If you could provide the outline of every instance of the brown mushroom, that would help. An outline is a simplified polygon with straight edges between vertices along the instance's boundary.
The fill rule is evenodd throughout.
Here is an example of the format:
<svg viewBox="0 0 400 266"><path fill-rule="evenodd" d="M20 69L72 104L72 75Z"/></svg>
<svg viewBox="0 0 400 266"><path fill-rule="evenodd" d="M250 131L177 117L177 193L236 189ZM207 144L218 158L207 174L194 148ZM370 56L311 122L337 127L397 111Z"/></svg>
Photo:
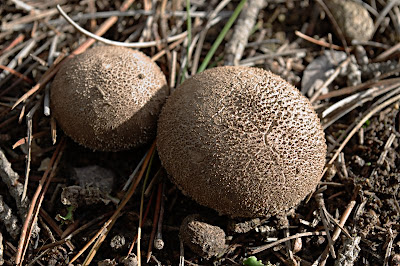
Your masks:
<svg viewBox="0 0 400 266"><path fill-rule="evenodd" d="M100 46L91 49L73 58L64 64L56 75L51 87L51 106L53 114L63 131L75 141L86 147L96 150L113 151L131 148L145 143L155 137L157 119L168 92L165 77L158 66L148 57L142 53L128 48L108 46Z"/></svg>
<svg viewBox="0 0 400 266"><path fill-rule="evenodd" d="M201 204L234 217L252 217L278 214L295 206L308 194L314 190L320 179L325 162L326 148L324 134L318 117L308 100L294 87L280 77L262 69L255 68L226 66L207 70L188 79L173 92L163 108L158 122L157 145L161 162L176 185L186 194Z"/></svg>

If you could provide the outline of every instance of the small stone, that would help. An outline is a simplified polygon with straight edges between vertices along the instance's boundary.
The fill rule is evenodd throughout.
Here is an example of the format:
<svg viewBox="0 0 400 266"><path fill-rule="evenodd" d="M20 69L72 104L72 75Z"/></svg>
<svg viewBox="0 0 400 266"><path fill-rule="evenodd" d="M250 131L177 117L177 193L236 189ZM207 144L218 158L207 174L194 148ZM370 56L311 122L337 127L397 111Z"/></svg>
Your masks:
<svg viewBox="0 0 400 266"><path fill-rule="evenodd" d="M374 31L374 24L372 19L367 10L360 4L352 1L342 0L328 0L330 1L325 1L344 35L347 41L351 42L353 40L363 41L367 41L371 39L373 35Z"/></svg>
<svg viewBox="0 0 400 266"><path fill-rule="evenodd" d="M104 259L106 260L100 261L98 262L98 266L113 266L117 265L117 262L113 259L114 260L108 259Z"/></svg>
<svg viewBox="0 0 400 266"><path fill-rule="evenodd" d="M184 219L180 228L180 237L184 244L185 244L195 253L207 259L208 259L214 256L222 255L225 251L227 247L225 242L226 236L224 231L220 227L211 225L201 220L200 215L190 215Z"/></svg>
<svg viewBox="0 0 400 266"><path fill-rule="evenodd" d="M110 245L112 249L117 250L118 250L124 247L125 243L125 237L121 235L118 235L114 236L111 240Z"/></svg>

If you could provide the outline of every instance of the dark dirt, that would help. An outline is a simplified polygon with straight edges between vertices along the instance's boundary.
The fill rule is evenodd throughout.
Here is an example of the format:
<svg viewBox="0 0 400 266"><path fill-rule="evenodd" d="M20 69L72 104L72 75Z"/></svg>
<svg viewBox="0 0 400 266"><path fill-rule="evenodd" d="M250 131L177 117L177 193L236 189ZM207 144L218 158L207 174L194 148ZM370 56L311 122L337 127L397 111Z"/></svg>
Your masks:
<svg viewBox="0 0 400 266"><path fill-rule="evenodd" d="M400 153L399 149L400 129L399 100L376 113L364 123L329 167L317 189L323 200L319 201L312 195L287 214L267 219L232 219L200 205L185 196L169 181L156 155L153 161L147 184L152 184L144 199L144 213L151 199L151 206L142 227L141 244L142 264L145 264L152 229L157 195L161 195L164 211L161 229L164 246L162 250L152 249L149 265L178 265L180 260L180 247L179 230L184 218L192 214L199 214L204 221L223 230L228 247L222 255L207 258L209 254L200 256L185 246L184 258L186 265L241 265L245 259L253 255L265 264L286 265L311 265L321 256L328 245L326 231L333 235L337 223L350 206L354 206L343 226L348 236L342 232L333 246L338 260L329 255L325 265L394 265L400 265L400 205ZM0 34L0 66L9 66L29 78L23 80L0 69L0 145L13 169L20 176L19 183L24 183L28 145L24 144L14 149L13 145L27 136L27 113L38 104L32 120L32 134L30 170L27 194L32 199L46 168L42 162L51 158L62 138L66 139L65 149L40 207L38 224L41 229L39 236L31 239L24 260L24 265L66 265L89 241L114 212L126 193L123 186L151 145L132 150L117 152L93 152L78 145L57 130L57 145L52 144L51 118L43 115L43 88L11 111L11 106L38 82L61 51L70 54L87 38L67 24L52 24L55 19L63 20L55 9L55 4L60 2L70 16L120 9L121 1L41 1L23 1L39 11L54 10L51 14L25 22L17 19L24 17L32 18L33 13L15 5L15 1L7 0L0 3L0 17L2 24ZM254 66L270 70L300 88L303 74L307 66L316 58L331 50L328 44L343 45L327 15L316 1L300 0L273 0L257 14L256 25L248 38L248 43L241 59ZM395 4L383 18L370 43L361 43L361 53L367 61L365 65L355 59L351 62L360 73L358 82L374 82L371 86L353 89L349 93L316 101L313 106L321 116L326 109L343 99L374 87L383 94L375 93L360 104L356 101L338 108L335 113L347 112L325 129L328 147L327 162L333 157L335 152L354 126L385 96L389 98L398 96L399 50L380 60L375 60L399 41L399 5ZM151 15L151 1L135 1L130 10L148 10L142 14L120 17L103 37L113 40L134 42L151 41L165 35L174 35L186 30L186 21L182 15L163 18L160 14L162 7L158 1L155 10L158 15ZM134 194L122 211L94 258L91 265L135 265L137 252L135 244L129 259L123 262L138 232L142 185L141 181ZM79 192L80 198L73 208L61 202L62 188L81 185L74 169L97 165L115 175L109 189L100 191L82 188ZM171 84L172 62L176 59L175 84L179 84L187 48L181 42L156 61ZM0 211L0 265L14 265L19 239L8 232ZM208 30L199 59L201 63L239 1L233 1L221 10L229 15L218 15L221 21ZM21 229L24 221L19 217L18 206L5 182L0 182L0 195L11 210ZM365 0L374 23L390 1L373 1ZM224 65L224 49L233 34L231 29L211 60L210 66ZM299 233L316 233L284 242L252 255L252 249ZM92 32L107 18L76 19L79 25ZM197 11L213 11L221 1L190 1ZM348 86L347 74L338 76L328 87L328 93L340 90ZM192 18L192 38L205 28L207 17L196 14L200 17ZM183 1L166 1L165 11L177 10L186 13ZM33 38L36 42L27 55L16 60L17 66L9 65ZM295 30L326 43L328 47L306 41L296 35ZM140 50L152 57L167 46L163 43L156 46ZM58 37L53 58L49 61L50 45L56 33ZM98 194L105 198L97 202L85 201L86 197ZM70 242L47 246L62 239L73 231ZM82 264L88 254L86 250L73 265ZM191 70L193 55L189 61L188 75L192 75ZM12 45L20 34L24 40ZM323 219L328 219L328 229L324 228ZM349 55L354 55L357 50L349 50ZM350 105L357 106L349 110L344 110ZM325 75L330 78L335 69ZM324 117L325 122L333 117ZM350 48L356 47L348 42ZM4 50L11 45L10 51Z"/></svg>

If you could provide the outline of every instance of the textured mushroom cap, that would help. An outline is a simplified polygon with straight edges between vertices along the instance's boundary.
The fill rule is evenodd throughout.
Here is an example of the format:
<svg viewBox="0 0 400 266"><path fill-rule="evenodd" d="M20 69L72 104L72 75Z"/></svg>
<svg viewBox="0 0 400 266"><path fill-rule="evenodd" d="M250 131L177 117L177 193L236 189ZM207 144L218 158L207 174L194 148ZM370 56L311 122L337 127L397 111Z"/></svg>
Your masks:
<svg viewBox="0 0 400 266"><path fill-rule="evenodd" d="M371 39L374 32L374 24L372 19L365 7L358 3L354 2L350 0L330 0L326 2L329 7L331 12L339 26L345 37L347 41L351 42L352 40L367 41Z"/></svg>
<svg viewBox="0 0 400 266"><path fill-rule="evenodd" d="M58 72L51 86L51 105L53 114L63 131L75 141L86 147L96 150L113 151L131 148L147 142L154 138L156 131L156 125L159 113L168 93L165 76L157 65L151 59L141 52L126 48L109 46L100 46L91 49L73 58L64 64Z"/></svg>
<svg viewBox="0 0 400 266"><path fill-rule="evenodd" d="M234 217L252 217L278 214L296 205L308 194L314 190L320 178L325 161L326 149L324 134L318 118L307 98L301 95L298 90L280 77L262 69L243 67L221 67L207 70L188 79L174 91L165 104L159 118L157 140L159 155L163 165L176 185L186 194L201 204Z"/></svg>

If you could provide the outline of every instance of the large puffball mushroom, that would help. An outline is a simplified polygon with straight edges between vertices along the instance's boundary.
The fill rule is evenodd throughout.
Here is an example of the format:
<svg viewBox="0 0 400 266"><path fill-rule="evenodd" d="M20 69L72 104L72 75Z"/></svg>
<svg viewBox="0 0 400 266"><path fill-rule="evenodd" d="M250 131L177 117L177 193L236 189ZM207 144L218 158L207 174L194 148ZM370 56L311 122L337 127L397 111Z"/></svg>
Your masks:
<svg viewBox="0 0 400 266"><path fill-rule="evenodd" d="M280 77L262 69L255 68L226 66L207 70L188 79L177 88L168 99L162 110L158 123L157 144L159 155L163 165L176 185L186 194L201 204L233 217L253 217L279 214L300 203L318 184L325 164L326 148L324 133L318 117L308 100L294 87Z"/></svg>
<svg viewBox="0 0 400 266"><path fill-rule="evenodd" d="M107 151L114 151L128 149L146 143L155 137L157 119L168 92L165 76L160 69L151 59L141 52L126 48L110 46L100 46L91 49L67 61L59 70L51 86L51 106L53 114L63 131L75 141L86 147L96 150Z"/></svg>

